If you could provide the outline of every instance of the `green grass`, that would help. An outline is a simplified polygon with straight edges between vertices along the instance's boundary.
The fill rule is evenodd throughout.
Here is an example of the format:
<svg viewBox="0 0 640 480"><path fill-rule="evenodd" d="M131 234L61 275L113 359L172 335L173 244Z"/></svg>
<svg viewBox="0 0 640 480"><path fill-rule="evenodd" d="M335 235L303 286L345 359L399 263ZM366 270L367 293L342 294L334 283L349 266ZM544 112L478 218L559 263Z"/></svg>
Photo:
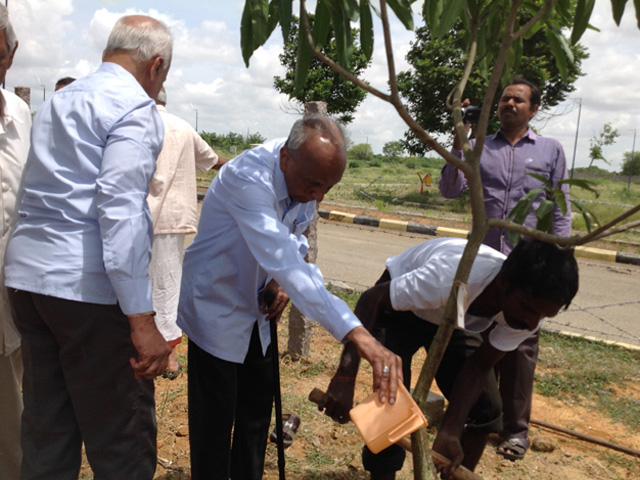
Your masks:
<svg viewBox="0 0 640 480"><path fill-rule="evenodd" d="M624 393L626 389L637 384L640 379L640 351L630 350L620 347L578 338L542 332L540 343L540 354L538 362L538 371L544 372L536 376L535 391L540 394L560 399L570 404L579 403L584 406L599 411L612 420L623 424L636 431L640 426L640 399L627 398Z"/></svg>

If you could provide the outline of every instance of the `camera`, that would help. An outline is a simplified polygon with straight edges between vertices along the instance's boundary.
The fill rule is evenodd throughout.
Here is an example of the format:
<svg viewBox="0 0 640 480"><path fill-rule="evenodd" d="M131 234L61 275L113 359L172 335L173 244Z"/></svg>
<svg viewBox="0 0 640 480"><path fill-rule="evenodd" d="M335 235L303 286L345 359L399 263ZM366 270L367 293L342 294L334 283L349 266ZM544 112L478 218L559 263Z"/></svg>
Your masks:
<svg viewBox="0 0 640 480"><path fill-rule="evenodd" d="M463 112L462 118L464 124L474 124L478 122L481 111L481 107L469 106L463 108Z"/></svg>

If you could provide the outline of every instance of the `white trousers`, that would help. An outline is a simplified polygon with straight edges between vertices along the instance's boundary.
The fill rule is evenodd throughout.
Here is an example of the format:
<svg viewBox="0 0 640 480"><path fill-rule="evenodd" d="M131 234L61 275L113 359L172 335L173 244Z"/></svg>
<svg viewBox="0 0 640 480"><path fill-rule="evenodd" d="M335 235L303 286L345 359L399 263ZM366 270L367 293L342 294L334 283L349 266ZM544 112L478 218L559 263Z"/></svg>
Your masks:
<svg viewBox="0 0 640 480"><path fill-rule="evenodd" d="M154 235L151 260L149 270L152 285L153 305L156 312L155 322L159 331L168 342L181 338L182 332L176 323L182 273L182 268L184 252L184 233L178 234L166 234Z"/></svg>

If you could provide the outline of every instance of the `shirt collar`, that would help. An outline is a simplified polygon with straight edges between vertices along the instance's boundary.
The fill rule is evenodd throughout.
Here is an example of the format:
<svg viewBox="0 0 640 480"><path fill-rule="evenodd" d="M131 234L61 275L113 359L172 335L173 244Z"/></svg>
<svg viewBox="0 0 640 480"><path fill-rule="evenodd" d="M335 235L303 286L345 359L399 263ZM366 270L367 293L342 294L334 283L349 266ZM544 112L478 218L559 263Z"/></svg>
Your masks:
<svg viewBox="0 0 640 480"><path fill-rule="evenodd" d="M284 142L278 142L276 146L277 150L274 154L275 161L274 164L274 172L273 176L274 180L273 183L277 199L279 202L286 201L288 206L294 200L290 200L288 190L286 184L284 175L280 167L280 149L284 146Z"/></svg>
<svg viewBox="0 0 640 480"><path fill-rule="evenodd" d="M6 91L4 89L0 89L0 93L3 97L4 102L4 111L2 115L2 121L0 127L3 130L0 133L4 133L7 129L5 127L13 121L15 121L20 124L24 124L25 123L23 119L19 113L17 109L17 105L14 99L10 98Z"/></svg>
<svg viewBox="0 0 640 480"><path fill-rule="evenodd" d="M520 142L524 139L528 139L529 141L534 142L536 141L538 137L534 131L529 127L527 131L516 143L516 144ZM510 141L506 136L502 130L503 129L500 129L496 132L496 136L510 143Z"/></svg>

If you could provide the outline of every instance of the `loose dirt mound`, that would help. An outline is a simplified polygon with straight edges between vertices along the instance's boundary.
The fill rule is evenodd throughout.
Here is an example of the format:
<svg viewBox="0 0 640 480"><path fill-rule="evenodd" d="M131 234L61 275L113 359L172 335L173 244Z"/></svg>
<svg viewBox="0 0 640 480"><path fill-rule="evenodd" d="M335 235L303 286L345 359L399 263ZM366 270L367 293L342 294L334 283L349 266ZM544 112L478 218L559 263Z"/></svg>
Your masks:
<svg viewBox="0 0 640 480"><path fill-rule="evenodd" d="M285 354L281 359L281 372L283 387L283 411L296 413L302 417L302 424L291 447L286 450L287 478L291 480L330 479L339 480L368 479L367 473L363 471L360 459L361 441L352 424L338 425L319 412L306 398L313 387L326 388L335 368L342 347L319 327L313 330L311 359L295 360ZM486 451L476 472L486 479L558 480L617 479L640 478L640 461L634 457L548 430L532 426L532 437L546 437L556 448L551 452L528 451L524 460L517 462L508 461L495 454L496 437ZM161 378L156 381L159 457L156 479L189 480L189 453L188 440L186 373L173 382ZM640 434L612 422L598 413L575 404L568 405L553 399L534 395L533 418L636 449L640 449ZM358 377L356 399L363 399L372 391L368 366L362 366ZM278 478L276 446L269 444L264 479L274 480ZM412 479L410 454L398 479ZM286 350L286 321L280 327L280 351ZM414 360L415 379L424 358ZM178 347L180 354L186 354L186 344ZM638 391L631 395L638 399Z"/></svg>

